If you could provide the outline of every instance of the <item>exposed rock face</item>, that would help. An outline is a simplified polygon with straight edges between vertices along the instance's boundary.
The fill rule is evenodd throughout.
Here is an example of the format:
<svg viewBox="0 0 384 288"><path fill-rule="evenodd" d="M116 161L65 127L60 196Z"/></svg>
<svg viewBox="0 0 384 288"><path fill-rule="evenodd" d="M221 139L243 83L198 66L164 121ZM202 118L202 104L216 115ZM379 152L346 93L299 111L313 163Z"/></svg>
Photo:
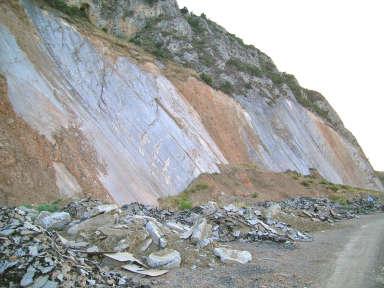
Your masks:
<svg viewBox="0 0 384 288"><path fill-rule="evenodd" d="M382 190L382 185L353 137L343 126L337 115L322 96L299 87L294 78L277 70L270 58L255 48L247 45L208 19L180 11L175 0L157 1L112 1L71 0L66 2L86 10L91 22L119 37L131 37L132 41L160 57L168 57L205 75L204 80L225 93L215 90L196 78L194 73L181 68L182 73L168 73L174 63L156 61L130 44L119 42L87 23L69 22L61 18L62 14L45 6L45 10L31 0L24 0L17 3L0 2L0 53L1 95L7 95L10 103L2 108L1 113L10 113L33 132L38 142L29 157L38 161L39 165L27 165L18 169L24 173L32 170L50 180L43 181L44 191L52 191L38 201L54 198L60 194L67 196L86 194L122 203L136 201L155 204L157 197L176 194L181 191L199 174L219 172L218 164L254 163L270 171L294 170L306 174L313 168L330 181ZM10 179L9 171L23 159L1 149L1 179ZM12 203L19 201L9 196L16 187L0 182L1 202ZM22 135L10 135L11 129L2 121L3 141L22 141ZM23 154L31 149L24 144L17 146ZM33 187L39 177L29 177ZM34 187L30 195L39 192Z"/></svg>
<svg viewBox="0 0 384 288"><path fill-rule="evenodd" d="M198 115L166 78L145 71L128 58L107 56L108 50L102 43L93 43L61 19L41 10L30 1L23 1L28 19L22 18L11 9L5 13L0 26L1 40L0 72L8 79L8 94L15 110L34 128L44 135L56 146L54 135L62 128L77 125L96 151L97 158L103 165L98 167L98 178L115 201L122 202L138 201L150 203L155 203L157 197L176 193L184 189L189 182L203 172L218 172L217 163L226 163L225 159L201 123ZM32 21L34 29L26 27L25 31L16 30L24 25L23 21Z"/></svg>

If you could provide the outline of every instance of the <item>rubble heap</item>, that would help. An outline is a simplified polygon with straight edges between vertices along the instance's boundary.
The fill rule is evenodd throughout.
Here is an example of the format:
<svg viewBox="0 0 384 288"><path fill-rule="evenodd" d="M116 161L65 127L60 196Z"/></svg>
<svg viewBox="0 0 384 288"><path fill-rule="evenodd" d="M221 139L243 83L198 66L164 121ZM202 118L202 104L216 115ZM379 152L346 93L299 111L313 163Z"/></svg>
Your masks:
<svg viewBox="0 0 384 288"><path fill-rule="evenodd" d="M252 255L247 251L239 251L230 249L221 244L237 240L250 242L268 240L284 243L292 243L296 241L311 241L313 236L297 230L287 224L277 220L278 214L287 214L310 218L314 221L325 221L330 222L355 217L356 213L376 211L381 208L378 202L371 196L345 207L325 199L315 198L295 198L280 202L266 202L250 207L237 207L232 204L222 207L213 202L184 211L169 211L136 203L120 206L113 204L105 204L95 200L88 199L72 202L58 212L39 211L24 207L0 208L0 287L105 287L109 286L128 287L149 287L150 283L131 276L137 274L153 277L167 273L169 269L177 268L186 260L188 251L203 251L202 255L217 263L235 262L244 264L252 260Z"/></svg>

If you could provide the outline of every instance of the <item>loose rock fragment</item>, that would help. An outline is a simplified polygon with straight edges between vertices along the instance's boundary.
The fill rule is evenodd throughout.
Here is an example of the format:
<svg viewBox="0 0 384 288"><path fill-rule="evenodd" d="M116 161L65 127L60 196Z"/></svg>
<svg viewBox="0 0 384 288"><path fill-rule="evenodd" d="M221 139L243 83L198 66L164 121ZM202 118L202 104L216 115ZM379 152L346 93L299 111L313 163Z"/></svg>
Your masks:
<svg viewBox="0 0 384 288"><path fill-rule="evenodd" d="M180 266L181 261L181 257L179 252L175 250L168 249L164 249L159 251L151 253L148 257L147 260L148 265L153 268L157 268L159 267L171 269L169 268L176 268Z"/></svg>
<svg viewBox="0 0 384 288"><path fill-rule="evenodd" d="M90 218L103 213L107 213L118 209L119 207L118 205L114 204L107 204L103 205L99 205L95 207L89 211L85 212L83 217L86 218Z"/></svg>
<svg viewBox="0 0 384 288"><path fill-rule="evenodd" d="M148 221L146 225L146 229L148 233L152 238L155 244L159 246L161 248L165 248L167 245L167 241L164 234L159 226L155 223L151 221Z"/></svg>
<svg viewBox="0 0 384 288"><path fill-rule="evenodd" d="M252 255L247 251L243 251L235 250L224 248L215 248L214 251L214 255L220 257L221 261L224 263L237 262L242 264L246 264L252 260Z"/></svg>
<svg viewBox="0 0 384 288"><path fill-rule="evenodd" d="M65 212L57 212L51 213L46 211L42 211L39 215L37 219L37 222L46 229L53 229L51 228L57 229L61 229L65 227L71 220L71 217L69 213Z"/></svg>
<svg viewBox="0 0 384 288"><path fill-rule="evenodd" d="M209 238L209 234L211 233L212 226L209 224L208 224L206 219L205 218L201 218L199 219L198 219L193 228L191 239L193 243L197 244L201 241L205 240L205 239Z"/></svg>
<svg viewBox="0 0 384 288"><path fill-rule="evenodd" d="M29 266L27 270L27 271L26 275L25 273L20 283L21 288L22 287L26 287L32 284L33 283L33 279L35 275L36 271L36 270L33 266Z"/></svg>

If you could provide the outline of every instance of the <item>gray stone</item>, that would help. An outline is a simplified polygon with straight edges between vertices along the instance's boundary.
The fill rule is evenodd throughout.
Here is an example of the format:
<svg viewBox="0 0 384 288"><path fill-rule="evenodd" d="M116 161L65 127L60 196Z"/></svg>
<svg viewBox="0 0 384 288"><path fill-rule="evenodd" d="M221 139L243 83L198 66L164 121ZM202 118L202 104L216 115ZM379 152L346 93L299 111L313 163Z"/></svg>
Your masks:
<svg viewBox="0 0 384 288"><path fill-rule="evenodd" d="M180 223L175 222L171 221L167 221L165 225L172 230L177 232L181 234L185 233L190 230L190 227L182 224Z"/></svg>
<svg viewBox="0 0 384 288"><path fill-rule="evenodd" d="M29 251L29 255L33 257L35 257L39 255L38 249L39 250L38 246L29 246L28 249Z"/></svg>
<svg viewBox="0 0 384 288"><path fill-rule="evenodd" d="M3 260L1 261L0 262L0 274L4 273L6 270L18 264L18 262L16 261L11 261Z"/></svg>
<svg viewBox="0 0 384 288"><path fill-rule="evenodd" d="M9 236L13 234L16 230L14 229L5 229L0 231L0 236Z"/></svg>
<svg viewBox="0 0 384 288"><path fill-rule="evenodd" d="M215 248L213 252L215 253L213 254L220 258L220 260L224 263L237 262L243 264L244 264L252 260L252 255L247 251L242 251L229 249L221 247L222 248Z"/></svg>
<svg viewBox="0 0 384 288"><path fill-rule="evenodd" d="M33 277L35 276L36 270L33 266L29 266L27 270L27 271L26 275L25 273L20 283L21 288L22 287L26 287L32 284L33 282Z"/></svg>
<svg viewBox="0 0 384 288"><path fill-rule="evenodd" d="M193 227L191 238L192 242L196 244L205 239L209 238L209 234L210 236L212 226L209 224L208 224L206 219L205 218L201 218L197 220Z"/></svg>
<svg viewBox="0 0 384 288"><path fill-rule="evenodd" d="M37 223L38 223L46 229L62 229L71 221L71 217L69 213L65 212L57 212L51 213L46 211L42 211L39 215L37 219Z"/></svg>
<svg viewBox="0 0 384 288"><path fill-rule="evenodd" d="M147 259L147 263L150 267L154 268L158 268L158 267L170 269L171 268L176 268L180 266L181 261L181 257L179 252L175 250L168 249L164 249L159 251L151 253L148 257Z"/></svg>
<svg viewBox="0 0 384 288"><path fill-rule="evenodd" d="M115 204L102 204L104 205L99 205L95 207L89 211L85 212L84 215L85 218L90 218L103 213L107 213L115 210L119 208L119 206Z"/></svg>
<svg viewBox="0 0 384 288"><path fill-rule="evenodd" d="M161 248L165 248L167 245L167 241L161 227L159 227L159 224L155 223L152 221L148 221L146 225L146 229L148 233L151 237L156 245L157 245Z"/></svg>
<svg viewBox="0 0 384 288"><path fill-rule="evenodd" d="M44 287L44 286L49 280L49 276L41 276L37 278L34 282L31 288L40 288Z"/></svg>

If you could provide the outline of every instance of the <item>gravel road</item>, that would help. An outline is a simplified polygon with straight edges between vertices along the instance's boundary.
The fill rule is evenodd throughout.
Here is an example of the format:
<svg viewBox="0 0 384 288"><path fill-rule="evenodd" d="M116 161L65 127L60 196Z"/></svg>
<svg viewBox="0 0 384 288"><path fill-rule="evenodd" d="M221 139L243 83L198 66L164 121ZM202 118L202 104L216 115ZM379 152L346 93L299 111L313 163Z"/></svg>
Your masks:
<svg viewBox="0 0 384 288"><path fill-rule="evenodd" d="M381 214L379 217L368 217L361 220L356 226L355 231L348 236L348 241L341 252L339 254L334 266L334 270L325 287L330 288L337 288L341 287L358 288L364 287L368 288L379 287L383 287L384 283L382 280L384 264L384 254L383 249L384 241L384 218Z"/></svg>

